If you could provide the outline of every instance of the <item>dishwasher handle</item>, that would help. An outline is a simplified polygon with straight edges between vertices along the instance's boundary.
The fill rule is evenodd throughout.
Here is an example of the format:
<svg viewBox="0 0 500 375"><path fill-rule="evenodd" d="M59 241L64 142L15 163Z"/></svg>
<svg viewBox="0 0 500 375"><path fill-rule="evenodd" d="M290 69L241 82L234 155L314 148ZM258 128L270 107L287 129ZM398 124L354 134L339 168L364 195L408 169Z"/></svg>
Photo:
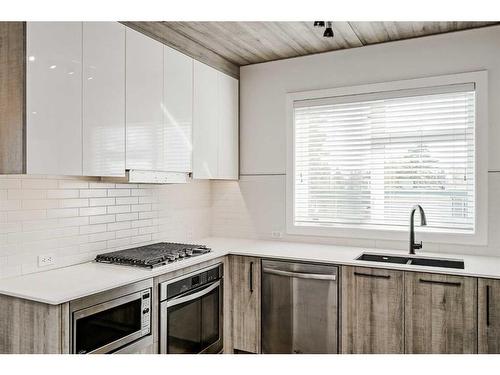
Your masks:
<svg viewBox="0 0 500 375"><path fill-rule="evenodd" d="M271 268L263 268L264 273L276 275L281 276L291 277L304 279L323 280L332 281L336 281L336 274L320 274L310 273L298 272L279 270Z"/></svg>

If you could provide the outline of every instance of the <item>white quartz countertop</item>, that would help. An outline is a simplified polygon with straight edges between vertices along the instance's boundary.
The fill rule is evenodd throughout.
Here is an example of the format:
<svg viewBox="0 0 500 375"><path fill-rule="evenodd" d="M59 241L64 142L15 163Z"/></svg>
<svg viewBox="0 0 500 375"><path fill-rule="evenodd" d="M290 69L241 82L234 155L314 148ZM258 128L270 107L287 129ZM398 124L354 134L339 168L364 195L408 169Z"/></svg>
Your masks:
<svg viewBox="0 0 500 375"><path fill-rule="evenodd" d="M421 256L465 260L465 269L454 269L382 263L354 260L363 252L398 254L407 255L407 251L375 249L293 242L251 240L227 238L206 238L195 241L212 248L212 253L174 263L151 270L131 267L90 262L53 270L4 279L0 279L0 294L8 295L49 304L59 304L79 298L164 274L199 263L230 254L289 260L306 261L404 270L492 278L500 278L500 257L491 257L454 254L422 253Z"/></svg>

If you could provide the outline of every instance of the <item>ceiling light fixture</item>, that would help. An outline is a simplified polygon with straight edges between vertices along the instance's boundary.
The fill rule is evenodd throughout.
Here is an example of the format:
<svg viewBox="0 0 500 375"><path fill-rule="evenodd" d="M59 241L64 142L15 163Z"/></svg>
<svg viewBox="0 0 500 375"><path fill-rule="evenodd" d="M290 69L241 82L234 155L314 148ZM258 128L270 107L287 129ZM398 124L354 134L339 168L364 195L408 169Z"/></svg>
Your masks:
<svg viewBox="0 0 500 375"><path fill-rule="evenodd" d="M323 36L328 38L332 38L334 37L334 33L332 27L332 22L328 20L326 28L324 32Z"/></svg>
<svg viewBox="0 0 500 375"><path fill-rule="evenodd" d="M334 36L334 32L332 28L332 21L314 21L314 27L318 27L318 28L327 26L323 34L323 37L329 38L333 38Z"/></svg>

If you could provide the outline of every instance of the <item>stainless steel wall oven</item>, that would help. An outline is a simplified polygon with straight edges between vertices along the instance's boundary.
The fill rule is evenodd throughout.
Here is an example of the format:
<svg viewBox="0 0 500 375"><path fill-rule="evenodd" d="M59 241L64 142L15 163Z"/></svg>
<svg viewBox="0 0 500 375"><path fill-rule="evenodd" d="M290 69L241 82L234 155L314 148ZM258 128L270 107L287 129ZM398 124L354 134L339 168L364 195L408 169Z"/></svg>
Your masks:
<svg viewBox="0 0 500 375"><path fill-rule="evenodd" d="M223 348L222 328L223 276L223 268L221 263L160 284L160 352L172 354L191 353L220 353Z"/></svg>
<svg viewBox="0 0 500 375"><path fill-rule="evenodd" d="M70 303L72 322L71 340L72 346L72 352L77 354L126 352L126 347L133 343L137 347L136 342L149 336L149 340L144 340L144 346L151 343L151 322L152 280L147 280L114 290L83 298Z"/></svg>

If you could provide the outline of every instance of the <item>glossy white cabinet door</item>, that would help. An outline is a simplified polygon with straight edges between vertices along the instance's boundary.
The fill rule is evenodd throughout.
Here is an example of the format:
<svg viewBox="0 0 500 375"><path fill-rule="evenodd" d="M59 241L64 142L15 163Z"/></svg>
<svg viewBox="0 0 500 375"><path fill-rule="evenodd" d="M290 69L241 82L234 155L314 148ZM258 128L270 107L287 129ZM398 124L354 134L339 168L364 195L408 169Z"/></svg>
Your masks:
<svg viewBox="0 0 500 375"><path fill-rule="evenodd" d="M83 175L92 176L124 176L125 172L125 26L115 22L83 22Z"/></svg>
<svg viewBox="0 0 500 375"><path fill-rule="evenodd" d="M27 22L27 80L26 84L27 106L27 174L82 175L82 67L81 63L82 45L82 22Z"/></svg>
<svg viewBox="0 0 500 375"><path fill-rule="evenodd" d="M218 133L219 123L219 104L218 71L202 63L194 61L194 99L193 104L194 108L193 121L193 177L199 179L208 179L217 178L218 174L218 147L219 137Z"/></svg>
<svg viewBox="0 0 500 375"><path fill-rule="evenodd" d="M220 72L218 76L219 91L219 97L218 110L219 114L218 163L218 179L238 179L239 175L239 120L239 100L238 89L239 85L238 80Z"/></svg>
<svg viewBox="0 0 500 375"><path fill-rule="evenodd" d="M164 118L166 129L166 170L178 172L192 172L192 142L193 102L193 59L169 47L164 46Z"/></svg>
<svg viewBox="0 0 500 375"><path fill-rule="evenodd" d="M163 44L133 30L126 28L126 169L153 170L166 170L166 131L164 122L163 99Z"/></svg>

